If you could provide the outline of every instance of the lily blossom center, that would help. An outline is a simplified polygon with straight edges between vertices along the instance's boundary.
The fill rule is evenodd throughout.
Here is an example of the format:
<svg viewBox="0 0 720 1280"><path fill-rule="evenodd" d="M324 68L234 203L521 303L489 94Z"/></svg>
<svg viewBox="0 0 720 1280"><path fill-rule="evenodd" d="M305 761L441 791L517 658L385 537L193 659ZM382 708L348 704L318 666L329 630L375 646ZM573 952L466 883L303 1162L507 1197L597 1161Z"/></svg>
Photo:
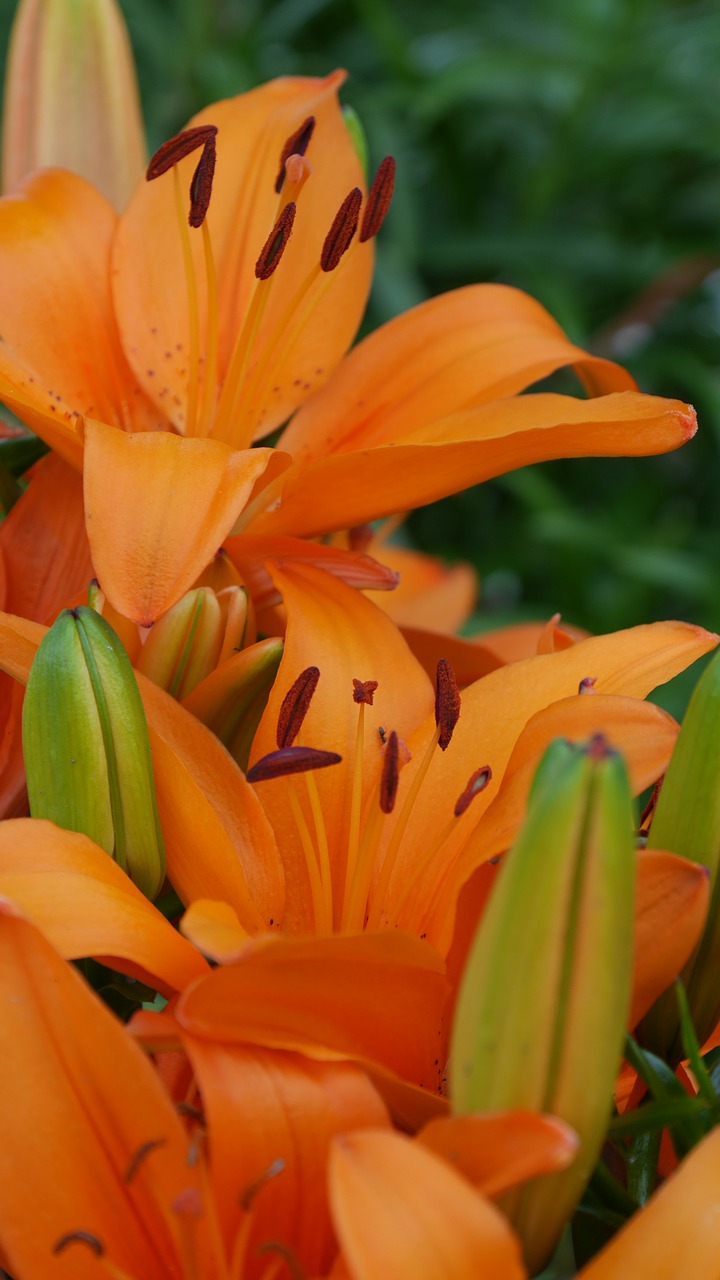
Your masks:
<svg viewBox="0 0 720 1280"><path fill-rule="evenodd" d="M328 289L328 280L354 247L377 235L388 210L394 183L395 161L389 156L382 161L363 208L363 191L355 186L343 200L325 237L319 259L285 300L269 342L257 343L271 293L284 287L275 280L296 225L302 226L301 194L308 180L312 180L312 163L305 157L316 129L315 116L308 116L286 141L281 150L275 188L278 198L274 219L263 244L258 244L254 286L225 368L221 368L217 267L207 215L211 205L217 148L223 144L217 127L209 124L189 128L163 144L150 161L145 177L151 182L173 173L175 218L181 246L189 322L187 361L187 392L180 430L186 436L212 437L240 450L252 446L260 406L271 392L274 369L282 363ZM189 214L177 166L197 149L201 151L189 189ZM202 238L202 255L194 253L193 236Z"/></svg>
<svg viewBox="0 0 720 1280"><path fill-rule="evenodd" d="M492 776L491 766L484 765L474 771L453 806L444 827L413 860L413 870L399 892L391 882L416 800L435 754L448 748L460 713L460 695L451 665L444 658L438 662L435 709L436 726L402 801L398 804L401 771L411 758L410 750L395 730L378 729L379 753L375 775L369 786L365 777L365 707L372 706L379 684L374 680L353 679L353 698L358 710L353 758L346 762L353 783L348 828L341 836L347 849L342 859L331 845L331 837L314 771L343 762L337 753L310 746L295 745L321 675L316 665L302 671L283 699L278 718L277 737L278 749L258 759L247 773L247 781L285 786L308 876L316 932L322 935L394 928L422 875L432 863L476 795L486 787ZM301 801L302 784L310 813L310 822ZM302 783L289 777L290 773L302 775ZM333 882L342 874L342 884Z"/></svg>

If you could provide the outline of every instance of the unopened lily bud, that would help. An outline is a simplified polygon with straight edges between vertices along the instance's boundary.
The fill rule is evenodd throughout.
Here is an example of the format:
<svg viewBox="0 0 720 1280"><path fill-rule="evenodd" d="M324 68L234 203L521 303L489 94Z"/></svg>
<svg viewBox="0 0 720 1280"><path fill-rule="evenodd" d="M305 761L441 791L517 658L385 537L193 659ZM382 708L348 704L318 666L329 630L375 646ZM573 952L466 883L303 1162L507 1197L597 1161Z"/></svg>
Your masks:
<svg viewBox="0 0 720 1280"><path fill-rule="evenodd" d="M179 700L188 695L217 665L223 647L224 627L221 607L215 592L207 587L190 590L154 624L136 661L136 668L175 698Z"/></svg>
<svg viewBox="0 0 720 1280"><path fill-rule="evenodd" d="M700 1044L704 1043L720 1021L720 815L720 656L718 652L702 675L691 698L656 804L648 838L648 848L667 850L705 865L710 873L710 904L703 936L681 975L686 992L691 1016ZM657 1002L638 1028L638 1037L643 1045L658 1054L678 1059L684 1056L679 1029L679 1013L675 990L669 990Z"/></svg>
<svg viewBox="0 0 720 1280"><path fill-rule="evenodd" d="M557 1116L576 1130L580 1144L577 1157L565 1172L538 1179L507 1198L504 1207L523 1240L531 1274L547 1261L593 1170L605 1134L631 993L635 856L633 844L631 798L623 761L598 737L582 748L560 740L552 744L541 762L530 799L526 821L501 870L468 959L456 1012L450 1061L452 1106L456 1113L521 1108Z"/></svg>
<svg viewBox="0 0 720 1280"><path fill-rule="evenodd" d="M29 675L23 711L23 743L31 816L49 819L66 829L85 833L112 856L148 898L156 896L166 875L164 848L158 817L147 724L133 669L121 643L107 622L90 607L62 611L40 644Z"/></svg>
<svg viewBox="0 0 720 1280"><path fill-rule="evenodd" d="M244 649L221 664L183 700L183 705L209 728L222 741L241 768L246 771L252 742L269 697L283 655L283 641L277 638L269 638Z"/></svg>
<svg viewBox="0 0 720 1280"><path fill-rule="evenodd" d="M145 144L134 63L124 21L116 0L20 0L11 36L4 95L3 190L9 190L34 169L51 165L69 169L92 181L118 209L122 209L145 168Z"/></svg>

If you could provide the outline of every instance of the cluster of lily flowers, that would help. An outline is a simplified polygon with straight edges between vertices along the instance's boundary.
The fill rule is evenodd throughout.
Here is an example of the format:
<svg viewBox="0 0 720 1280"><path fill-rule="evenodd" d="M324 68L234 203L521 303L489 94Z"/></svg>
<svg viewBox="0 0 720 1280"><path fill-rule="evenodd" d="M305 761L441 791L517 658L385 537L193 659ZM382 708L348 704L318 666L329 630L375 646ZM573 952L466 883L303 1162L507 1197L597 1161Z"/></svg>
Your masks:
<svg viewBox="0 0 720 1280"><path fill-rule="evenodd" d="M505 285L473 285L423 303L352 346L369 291L375 240L391 202L395 163L386 157L368 182L357 124L338 104L344 75L279 80L204 110L154 155L143 178L133 75L114 8L87 0L79 44L65 3L21 4L5 101L5 195L0 201L0 398L17 419L3 425L0 543L0 1063L0 1263L12 1280L320 1280L522 1279L542 1272L570 1224L584 1280L717 1278L720 1111L719 664L709 664L681 728L645 696L716 646L717 637L693 625L667 621L594 638L552 619L459 639L456 631L473 606L474 577L387 541L401 513L518 466L562 456L660 453L681 446L696 430L690 406L641 394L625 371L574 346L537 302ZM59 74L89 41L99 84L76 76L80 128L55 134ZM524 391L564 367L578 374L585 396ZM88 158L61 149L86 140L92 115L107 129ZM632 800L665 775L639 823Z"/></svg>

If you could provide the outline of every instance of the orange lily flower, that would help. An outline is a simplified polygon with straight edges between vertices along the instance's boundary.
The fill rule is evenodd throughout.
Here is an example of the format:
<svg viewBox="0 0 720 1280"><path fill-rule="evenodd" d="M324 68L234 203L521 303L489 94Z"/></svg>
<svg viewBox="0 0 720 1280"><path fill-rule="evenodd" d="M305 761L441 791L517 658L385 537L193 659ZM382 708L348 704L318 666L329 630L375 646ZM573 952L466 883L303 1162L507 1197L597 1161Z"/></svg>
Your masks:
<svg viewBox="0 0 720 1280"><path fill-rule="evenodd" d="M0 397L76 468L83 467L88 532L95 570L113 606L140 623L150 623L189 587L233 527L257 536L316 536L417 505L527 462L561 455L658 452L676 447L695 431L693 411L678 402L641 396L623 370L572 345L539 304L505 285L472 286L434 299L386 325L342 359L361 319L372 270L372 240L388 204L393 166L384 162L361 210L363 178L336 100L342 72L322 80L284 79L201 112L190 124L202 158L188 154L187 134L161 148L149 171L158 180L143 184L120 219L96 191L73 174L45 171L0 202L0 263L7 294L0 357ZM595 399L518 392L566 364L575 367ZM297 411L274 451L249 447ZM185 192L191 184L191 221L188 228ZM360 216L360 234L348 243Z"/></svg>
<svg viewBox="0 0 720 1280"><path fill-rule="evenodd" d="M639 791L663 770L678 729L659 708L640 701L652 688L716 643L715 638L683 624L661 624L579 642L567 648L502 667L463 690L460 717L447 750L439 749L432 685L386 616L365 598L310 566L294 563L273 569L289 617L283 659L253 746L249 776L275 834L284 861L287 889L286 930L326 932L399 926L429 938L444 955L449 950L458 895L477 867L509 847L522 817L532 774L545 746L559 733L579 741L599 730L626 753L634 785ZM340 753L344 763L280 783L272 779L272 762L285 696L300 673L314 667L321 673L297 738L309 748ZM396 801L387 812L382 806L388 739L394 730L413 758L402 763L403 747L398 750ZM379 683L371 701L353 702L353 681ZM487 777L477 778L463 802L469 775L489 767ZM257 767L268 756L271 776L259 781ZM594 679L590 695L577 692L588 676Z"/></svg>

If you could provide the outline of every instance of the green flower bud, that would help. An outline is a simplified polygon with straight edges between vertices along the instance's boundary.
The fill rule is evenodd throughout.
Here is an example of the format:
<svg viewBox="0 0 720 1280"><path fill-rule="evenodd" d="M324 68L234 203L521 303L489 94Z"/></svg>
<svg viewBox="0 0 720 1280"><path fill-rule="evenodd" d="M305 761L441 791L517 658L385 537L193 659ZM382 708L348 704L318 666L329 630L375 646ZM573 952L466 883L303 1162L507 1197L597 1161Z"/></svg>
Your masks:
<svg viewBox="0 0 720 1280"><path fill-rule="evenodd" d="M150 899L158 893L165 876L164 845L158 817L147 724L132 666L115 632L93 609L82 606L61 613L40 644L29 675L23 711L23 743L31 816L49 819L64 828L85 833L110 854Z"/></svg>
<svg viewBox="0 0 720 1280"><path fill-rule="evenodd" d="M559 740L550 746L539 766L523 828L500 873L471 950L460 993L451 1048L451 1098L455 1113L522 1108L553 1114L572 1126L580 1140L578 1155L566 1171L534 1180L506 1198L504 1207L523 1240L531 1273L546 1263L592 1172L606 1131L631 994L635 860L631 798L623 761L598 737L584 748Z"/></svg>
<svg viewBox="0 0 720 1280"><path fill-rule="evenodd" d="M15 16L8 56L4 100L2 188L9 191L33 169L52 165L67 168L90 180L121 210L145 168L145 146L135 68L123 16L117 0L20 0Z"/></svg>

